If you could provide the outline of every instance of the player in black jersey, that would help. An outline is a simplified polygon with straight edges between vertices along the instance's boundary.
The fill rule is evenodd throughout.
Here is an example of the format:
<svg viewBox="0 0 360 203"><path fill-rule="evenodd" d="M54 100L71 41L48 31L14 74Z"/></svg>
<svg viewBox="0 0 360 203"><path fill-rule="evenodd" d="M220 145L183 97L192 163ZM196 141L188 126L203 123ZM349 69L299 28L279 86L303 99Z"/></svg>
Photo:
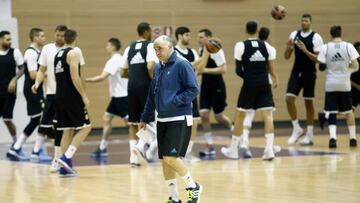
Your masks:
<svg viewBox="0 0 360 203"><path fill-rule="evenodd" d="M2 117L4 122L8 129L12 138L14 144L16 140L16 128L13 122L12 123L14 104L15 106L16 94L16 90L17 80L22 76L24 72L23 63L23 57L21 53L18 49L11 47L12 38L10 32L4 30L0 32L0 94L0 118ZM16 72L16 68L20 68L18 72Z"/></svg>
<svg viewBox="0 0 360 203"><path fill-rule="evenodd" d="M75 50L77 34L75 30L68 29L65 33L64 37L65 39L65 48L60 50L55 56L54 67L56 82L55 106L57 118L57 126L59 130L63 130L63 137L61 143L62 152L65 152L57 161L62 166L60 169L60 175L68 175L72 176L77 174L72 165L72 158L75 152L91 131L91 126L89 116L87 110L90 104L89 100L85 92L80 75L80 54ZM74 134L75 130L79 130Z"/></svg>
<svg viewBox="0 0 360 203"><path fill-rule="evenodd" d="M257 23L253 21L249 21L246 25L246 30L249 37L245 42L238 42L235 46L235 52L236 70L237 74L243 78L244 82L238 99L237 112L235 119L235 126L231 144L228 148L221 148L221 152L228 158L239 159L238 148L243 127L243 121L247 111L257 110L261 112L264 120L266 144L263 157L264 160L271 160L275 157L273 149L274 132L273 119L272 113L274 109L274 104L269 76L269 73L272 78L273 87L277 87L278 78L274 71L274 62L276 55L276 51L266 42L257 39Z"/></svg>
<svg viewBox="0 0 360 203"><path fill-rule="evenodd" d="M36 127L38 127L42 113L42 109L44 97L41 85L37 94L32 94L31 88L36 78L36 74L38 69L38 63L37 63L40 53L41 49L45 42L45 35L43 30L39 28L32 28L29 33L31 44L26 50L24 54L24 68L25 78L23 90L24 95L27 102L27 112L30 117L30 121L29 122L15 143L9 151L8 150L7 156L12 160L20 161L23 160L27 160L27 157L23 156L20 152L23 145L26 141L28 137L32 134ZM41 160L51 161L52 158L42 153L40 154L43 156L40 156Z"/></svg>
<svg viewBox="0 0 360 203"><path fill-rule="evenodd" d="M352 96L352 103L354 111L355 109L360 103L360 70L358 70L358 71L352 74L351 76L351 80L352 90L351 88ZM354 43L354 46L360 55L360 41ZM360 58L358 58L358 62L360 65Z"/></svg>
<svg viewBox="0 0 360 203"><path fill-rule="evenodd" d="M197 52L193 49L189 48L191 37L191 33L189 27L185 27L181 26L183 27L178 27L175 32L175 37L177 41L177 45L174 48L176 52L189 61L192 65L195 71L196 73L197 71L197 66L200 61ZM192 149L194 144L194 140L197 134L198 122L200 119L199 109L198 104L198 100L199 99L195 98L192 103L193 123L192 125L191 140L189 143L185 157L185 160L191 162L198 162L201 160L192 154Z"/></svg>
<svg viewBox="0 0 360 203"><path fill-rule="evenodd" d="M297 110L295 104L296 98L301 90L303 90L303 97L305 101L307 124L307 130L306 135L300 143L302 145L313 145L313 139L314 107L313 100L315 95L316 69L316 57L319 50L323 43L321 36L317 33L311 30L311 26L312 18L310 14L303 14L301 20L301 30L293 31L290 35L285 53L284 52L285 59L290 59L292 52L295 51L295 59L287 87L286 100L287 108L292 121L293 127L292 135L288 139L288 144L295 144L299 138L299 137L303 135L303 129L300 127L297 116ZM305 46L308 51L304 52L300 47Z"/></svg>
<svg viewBox="0 0 360 203"><path fill-rule="evenodd" d="M137 30L139 39L131 43L130 46L125 49L124 54L125 63L124 64L121 71L122 76L128 75L128 96L129 116L128 120L129 128L130 161L130 164L134 166L139 166L140 164L137 154L145 155L144 149L145 143L141 138L137 144L137 138L136 134L138 130L138 125L140 121L141 113L143 112L146 101L149 86L153 76L154 63L158 61L153 47L153 43L150 41L152 36L152 31L149 23L143 22L137 25Z"/></svg>
<svg viewBox="0 0 360 203"><path fill-rule="evenodd" d="M226 116L222 113L227 105L226 100L226 88L225 83L222 76L227 71L227 67L224 53L223 49L222 49L216 53L209 53L204 47L208 40L212 38L212 32L208 29L201 29L198 34L198 40L200 47L200 51L199 49L201 60L198 66L198 70L199 74L202 74L202 80L200 90L200 113L202 121L202 126L204 131L204 135L207 142L207 148L200 152L200 156L214 156L216 153L212 146L213 142L211 130L210 115L211 108L213 111L217 122L222 124L231 131L233 127L231 120Z"/></svg>

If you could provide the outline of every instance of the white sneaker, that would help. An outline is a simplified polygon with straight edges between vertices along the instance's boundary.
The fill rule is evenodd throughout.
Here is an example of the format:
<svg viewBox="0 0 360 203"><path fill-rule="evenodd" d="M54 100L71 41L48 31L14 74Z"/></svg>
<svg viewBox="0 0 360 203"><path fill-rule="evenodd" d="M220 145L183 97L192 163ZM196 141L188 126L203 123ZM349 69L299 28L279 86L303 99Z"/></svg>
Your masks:
<svg viewBox="0 0 360 203"><path fill-rule="evenodd" d="M200 158L197 157L190 153L188 154L184 157L184 161L188 162L189 163L197 163L201 161Z"/></svg>
<svg viewBox="0 0 360 203"><path fill-rule="evenodd" d="M262 157L263 160L270 161L274 159L275 158L275 154L274 153L273 148L269 149L265 148L264 153L264 155Z"/></svg>
<svg viewBox="0 0 360 203"><path fill-rule="evenodd" d="M292 134L289 138L288 140L288 144L295 144L299 138L303 135L303 129L301 128L297 129L293 129Z"/></svg>
<svg viewBox="0 0 360 203"><path fill-rule="evenodd" d="M310 135L307 135L301 140L300 145L305 146L309 146L313 145L313 142L312 137L314 136Z"/></svg>
<svg viewBox="0 0 360 203"><path fill-rule="evenodd" d="M143 165L147 165L148 163L145 157L145 156L144 152L143 152L136 147L134 149L133 147L133 151L132 149L133 153L137 156L137 163L140 165L138 166Z"/></svg>
<svg viewBox="0 0 360 203"><path fill-rule="evenodd" d="M278 145L275 145L274 144L273 149L274 154L280 153L281 149L282 148Z"/></svg>
<svg viewBox="0 0 360 203"><path fill-rule="evenodd" d="M221 149L221 153L226 157L232 159L239 159L239 155L237 147L235 148L237 149L233 149L229 147L230 148L226 147L222 147Z"/></svg>
<svg viewBox="0 0 360 203"><path fill-rule="evenodd" d="M138 156L134 154L132 154L131 153L130 158L129 162L130 160L130 164L133 168L134 167L140 166L139 159L138 161Z"/></svg>
<svg viewBox="0 0 360 203"><path fill-rule="evenodd" d="M55 160L57 159L53 159L52 164L51 162L50 170L49 168L50 173L57 173L60 169L60 164Z"/></svg>

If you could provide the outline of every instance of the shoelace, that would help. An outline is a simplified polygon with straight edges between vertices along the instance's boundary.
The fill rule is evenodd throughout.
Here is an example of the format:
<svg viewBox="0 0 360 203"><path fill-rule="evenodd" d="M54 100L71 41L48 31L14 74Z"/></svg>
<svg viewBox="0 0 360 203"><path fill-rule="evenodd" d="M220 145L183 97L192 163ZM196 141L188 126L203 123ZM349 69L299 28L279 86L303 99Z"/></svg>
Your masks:
<svg viewBox="0 0 360 203"><path fill-rule="evenodd" d="M188 190L187 193L187 197L188 195L187 201L192 201L192 200L194 196L194 191L192 190Z"/></svg>

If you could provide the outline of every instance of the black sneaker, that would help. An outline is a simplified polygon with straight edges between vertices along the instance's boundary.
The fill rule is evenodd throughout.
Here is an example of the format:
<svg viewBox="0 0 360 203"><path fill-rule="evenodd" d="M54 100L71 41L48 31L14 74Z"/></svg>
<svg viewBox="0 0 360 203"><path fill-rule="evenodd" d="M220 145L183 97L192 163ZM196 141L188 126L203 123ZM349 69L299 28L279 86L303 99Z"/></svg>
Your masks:
<svg viewBox="0 0 360 203"><path fill-rule="evenodd" d="M177 201L172 200L172 199L170 196L166 201L165 199L165 203L182 203L182 201L181 200Z"/></svg>
<svg viewBox="0 0 360 203"><path fill-rule="evenodd" d="M185 189L187 190L187 203L196 203L200 202L200 198L202 190L202 186L200 184L196 183L196 187L194 188L189 188Z"/></svg>
<svg viewBox="0 0 360 203"><path fill-rule="evenodd" d="M98 157L96 158L102 157L106 157L108 156L107 149L108 148L106 148L102 150L98 147L96 151L91 154L92 157Z"/></svg>
<svg viewBox="0 0 360 203"><path fill-rule="evenodd" d="M357 140L355 139L350 139L350 144L349 142L350 147L357 147Z"/></svg>
<svg viewBox="0 0 360 203"><path fill-rule="evenodd" d="M332 138L329 140L329 148L336 148L337 146L336 139Z"/></svg>
<svg viewBox="0 0 360 203"><path fill-rule="evenodd" d="M319 112L318 115L318 121L321 129L323 130L325 125L326 118L325 117L325 113L323 112Z"/></svg>
<svg viewBox="0 0 360 203"><path fill-rule="evenodd" d="M207 145L205 149L199 152L199 156L201 157L210 156L215 156L216 152L214 148L213 149L212 145Z"/></svg>

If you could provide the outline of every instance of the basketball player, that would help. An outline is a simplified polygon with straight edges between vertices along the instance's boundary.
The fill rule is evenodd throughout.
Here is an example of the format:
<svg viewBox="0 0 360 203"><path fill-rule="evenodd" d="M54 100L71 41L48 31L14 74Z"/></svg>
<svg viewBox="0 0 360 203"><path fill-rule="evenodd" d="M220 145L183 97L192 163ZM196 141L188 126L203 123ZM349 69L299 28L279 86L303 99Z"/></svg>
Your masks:
<svg viewBox="0 0 360 203"><path fill-rule="evenodd" d="M352 74L351 75L351 82L352 90L351 88L352 96L352 103L354 111L355 109L360 103L360 70L359 70ZM358 53L360 54L360 41L354 43L354 46ZM360 58L358 58L358 63L360 63Z"/></svg>
<svg viewBox="0 0 360 203"><path fill-rule="evenodd" d="M155 110L158 112L157 129L158 149L158 154L162 165L164 178L168 187L170 196L166 202L171 203L181 202L178 195L176 179L176 174L180 175L185 182L187 189L188 197L187 202L190 203L200 202L200 195L202 190L202 186L195 182L192 178L189 171L180 157L184 157L191 137L192 113L192 102L196 97L198 93L198 86L192 65L187 60L182 57L180 58L174 50L172 42L168 36L163 35L154 40L154 46L157 56L161 62L155 65L154 78L149 89L149 93L144 111L142 115L140 127L143 128L153 119Z"/></svg>
<svg viewBox="0 0 360 203"><path fill-rule="evenodd" d="M293 31L290 35L284 55L286 59L290 59L292 52L295 51L295 59L292 71L289 79L286 96L286 101L288 112L291 118L293 126L293 130L291 135L288 140L288 144L295 144L299 138L299 137L303 135L303 129L300 127L297 115L297 109L295 105L295 100L302 88L303 91L303 97L305 102L307 123L307 130L306 135L300 143L302 145L313 145L313 134L314 112L314 106L313 102L315 94L316 70L315 64L317 54L323 43L321 36L317 33L312 31L311 28L312 16L309 14L303 14L301 20L301 30ZM309 52L305 53L298 48L297 44L299 44L302 43L308 48Z"/></svg>
<svg viewBox="0 0 360 203"><path fill-rule="evenodd" d="M72 176L77 174L72 165L72 158L74 154L91 130L91 126L87 110L90 104L89 100L85 92L80 75L80 53L74 49L76 45L77 31L69 29L64 32L65 47L56 54L54 62L55 67L54 71L55 73L56 84L55 105L57 120L57 127L59 130L63 130L63 137L61 143L61 147L64 154L57 160L61 167L59 171L60 175L68 175Z"/></svg>
<svg viewBox="0 0 360 203"><path fill-rule="evenodd" d="M121 47L121 43L119 39L115 38L110 38L107 43L106 50L111 56L106 63L104 68L101 74L90 78L86 78L86 82L100 82L109 77L109 88L111 99L103 118L104 123L102 139L98 148L92 155L96 157L104 157L108 156L107 150L108 142L109 144L108 138L111 132L112 127L111 124L112 121L115 116L119 117L123 119L125 123L127 123L128 115L128 106L127 87L128 79L120 77L120 68L124 62L123 63L123 58L119 51Z"/></svg>
<svg viewBox="0 0 360 203"><path fill-rule="evenodd" d="M337 120L336 117L337 113L344 114L346 118L350 136L350 141L349 143L350 147L357 147L355 117L352 109L351 86L351 73L357 71L359 67L357 60L359 56L359 54L355 48L351 43L346 42L341 39L342 31L341 26L336 25L331 27L330 32L332 39L332 41L322 46L317 59L321 63L326 64L326 69L327 71L325 85L325 115L328 119L328 124L330 136L329 144L329 148L337 148L336 138L337 140L336 131L336 124ZM299 47L306 53L308 51L305 46Z"/></svg>
<svg viewBox="0 0 360 203"><path fill-rule="evenodd" d="M16 90L17 80L23 75L24 71L23 65L24 61L23 57L19 49L15 48L11 48L12 38L10 32L6 31L1 31L0 34L0 96L0 117L2 117L4 122L8 129L12 138L13 144L16 142L16 127L12 121L13 115L13 111L15 103L16 97ZM18 67L18 73L16 70Z"/></svg>
<svg viewBox="0 0 360 203"><path fill-rule="evenodd" d="M224 53L223 49L222 49L216 53L209 53L205 47L206 43L212 36L212 32L208 29L201 29L198 34L198 40L200 47L199 54L200 52L201 60L198 66L198 70L199 74L202 74L202 79L200 91L200 114L205 137L207 144L207 148L200 152L200 156L214 156L216 153L213 147L213 141L211 129L210 116L210 111L212 108L215 115L216 121L222 124L231 131L233 127L231 120L226 116L222 114L224 110L227 105L226 100L226 90L225 83L223 79L222 75L226 73L227 67Z"/></svg>
<svg viewBox="0 0 360 203"><path fill-rule="evenodd" d="M40 125L38 131L38 136L36 137L35 144L31 157L36 159L45 140L45 135L51 138L55 136L55 141L54 158L52 164L50 168L50 172L56 172L59 170L59 166L56 161L62 154L60 145L62 136L62 131L57 131L54 125L53 121L55 118L55 103L56 83L54 69L54 62L55 56L58 51L64 47L64 34L67 29L66 25L58 25L55 29L55 43L50 43L44 46L39 57L38 62L40 66L38 71L36 75L36 79L34 84L32 87L32 91L36 94L39 89L40 85L44 80L46 75L46 98L42 116L40 121ZM80 49L76 47L75 50L79 52L80 56L80 64L84 66L85 62Z"/></svg>
<svg viewBox="0 0 360 203"><path fill-rule="evenodd" d="M199 57L197 53L194 49L189 48L189 46L191 38L191 33L189 28L187 27L178 27L175 32L175 37L177 41L177 45L175 47L175 51L190 62L193 66L193 67L196 72L196 67L199 61ZM200 121L200 116L198 106L198 102L197 98L195 98L192 103L193 122L192 126L191 135L191 139L185 156L185 160L191 162L198 162L201 160L192 154L192 149L194 144L194 140L197 134L197 128L199 119Z"/></svg>
<svg viewBox="0 0 360 203"><path fill-rule="evenodd" d="M238 148L240 140L240 134L242 134L244 118L247 111L251 110L260 111L264 120L266 144L263 157L263 160L272 160L275 156L273 149L274 133L273 117L272 113L274 109L274 104L269 76L269 73L272 78L273 86L276 89L278 82L278 78L274 70L274 62L276 55L276 51L266 42L257 39L257 23L254 21L249 21L246 25L246 31L248 36L248 40L236 43L234 51L236 63L236 68L237 72L240 72L242 68L244 82L239 95L235 120L235 127L231 143L229 147L222 147L221 152L227 157L233 159L239 159Z"/></svg>
<svg viewBox="0 0 360 203"><path fill-rule="evenodd" d="M155 53L152 42L151 43L152 30L149 23L143 22L138 24L137 29L139 39L132 43L125 49L124 56L124 63L122 67L122 75L128 75L128 103L129 117L128 121L129 127L130 161L131 166L139 166L140 164L137 154L145 155L144 150L145 143L141 138L138 144L136 134L138 130L138 125L140 121L141 113L143 112L146 101L149 86L153 76L154 65L158 60Z"/></svg>
<svg viewBox="0 0 360 203"><path fill-rule="evenodd" d="M31 88L36 78L36 73L38 69L38 63L37 63L40 53L41 49L44 45L45 41L45 35L43 30L39 28L31 28L29 35L31 43L29 47L26 50L24 56L24 68L25 78L23 91L25 98L27 102L27 112L31 119L19 137L16 142L8 152L7 155L11 160L20 161L29 159L20 153L23 145L26 141L28 137L32 134L36 127L38 127L42 113L42 107L44 99L43 91L41 86L36 95L31 92ZM52 158L43 153L38 154L42 156L36 156L42 161L51 161ZM42 149L40 149L40 152L43 152Z"/></svg>

